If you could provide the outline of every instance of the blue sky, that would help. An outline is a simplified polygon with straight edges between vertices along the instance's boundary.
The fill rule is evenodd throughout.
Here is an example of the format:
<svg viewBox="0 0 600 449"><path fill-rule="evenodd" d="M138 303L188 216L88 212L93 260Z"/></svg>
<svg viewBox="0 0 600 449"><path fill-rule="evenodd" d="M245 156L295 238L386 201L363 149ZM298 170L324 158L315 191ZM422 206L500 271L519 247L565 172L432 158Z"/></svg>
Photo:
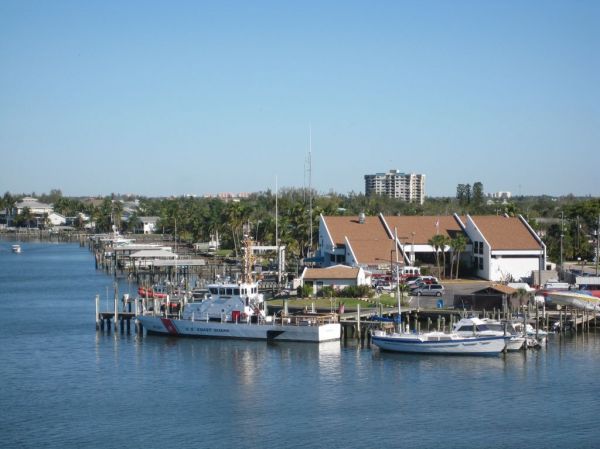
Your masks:
<svg viewBox="0 0 600 449"><path fill-rule="evenodd" d="M426 192L431 196L454 195L457 183L483 182L486 193L505 189L514 193L600 195L600 8L599 1L516 1L214 2L0 1L0 192L45 192L58 187L68 196L134 192L144 195L170 195L260 191L279 186L304 186L310 127L312 131L312 185L320 192L364 192L364 174L396 169L427 174Z"/></svg>

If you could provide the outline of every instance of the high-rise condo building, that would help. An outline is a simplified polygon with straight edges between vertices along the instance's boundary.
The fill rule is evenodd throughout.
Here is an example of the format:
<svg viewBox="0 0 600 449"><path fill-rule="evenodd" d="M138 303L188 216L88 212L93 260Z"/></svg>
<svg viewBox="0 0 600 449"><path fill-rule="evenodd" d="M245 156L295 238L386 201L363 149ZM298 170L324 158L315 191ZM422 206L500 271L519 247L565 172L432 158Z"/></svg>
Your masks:
<svg viewBox="0 0 600 449"><path fill-rule="evenodd" d="M384 195L393 198L398 198L408 202L416 202L423 204L425 196L425 175L412 173L410 174L402 173L398 170L391 170L386 173L378 173L371 175L365 175L365 196L378 195Z"/></svg>

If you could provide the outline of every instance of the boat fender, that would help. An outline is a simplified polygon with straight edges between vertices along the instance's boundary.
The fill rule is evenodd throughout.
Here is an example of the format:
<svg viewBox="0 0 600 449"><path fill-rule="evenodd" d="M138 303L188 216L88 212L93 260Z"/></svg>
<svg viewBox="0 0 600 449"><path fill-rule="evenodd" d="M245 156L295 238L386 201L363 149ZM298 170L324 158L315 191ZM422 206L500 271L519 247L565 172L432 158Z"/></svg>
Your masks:
<svg viewBox="0 0 600 449"><path fill-rule="evenodd" d="M245 321L246 319L247 321L248 315L246 313L242 313L240 316L241 320Z"/></svg>

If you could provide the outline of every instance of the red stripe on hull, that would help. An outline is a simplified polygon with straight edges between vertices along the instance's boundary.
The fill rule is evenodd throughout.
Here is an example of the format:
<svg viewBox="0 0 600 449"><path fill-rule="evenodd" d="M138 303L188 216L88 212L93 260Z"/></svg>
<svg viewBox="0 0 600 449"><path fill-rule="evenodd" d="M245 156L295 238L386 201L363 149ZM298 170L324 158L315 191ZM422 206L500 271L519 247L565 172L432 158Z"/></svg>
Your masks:
<svg viewBox="0 0 600 449"><path fill-rule="evenodd" d="M170 318L161 318L161 320L163 324L169 333L169 334L174 335L178 335L178 333L177 329Z"/></svg>

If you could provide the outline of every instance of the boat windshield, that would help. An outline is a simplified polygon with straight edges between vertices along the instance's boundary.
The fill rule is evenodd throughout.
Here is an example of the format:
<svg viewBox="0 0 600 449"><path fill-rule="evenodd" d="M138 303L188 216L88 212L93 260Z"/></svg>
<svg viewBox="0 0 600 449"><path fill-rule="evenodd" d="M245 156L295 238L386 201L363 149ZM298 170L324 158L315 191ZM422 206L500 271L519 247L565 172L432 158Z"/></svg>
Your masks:
<svg viewBox="0 0 600 449"><path fill-rule="evenodd" d="M458 332L472 332L473 330L473 325L462 325L458 330ZM481 324L480 324L476 326L476 331L480 332L490 330L487 325Z"/></svg>

